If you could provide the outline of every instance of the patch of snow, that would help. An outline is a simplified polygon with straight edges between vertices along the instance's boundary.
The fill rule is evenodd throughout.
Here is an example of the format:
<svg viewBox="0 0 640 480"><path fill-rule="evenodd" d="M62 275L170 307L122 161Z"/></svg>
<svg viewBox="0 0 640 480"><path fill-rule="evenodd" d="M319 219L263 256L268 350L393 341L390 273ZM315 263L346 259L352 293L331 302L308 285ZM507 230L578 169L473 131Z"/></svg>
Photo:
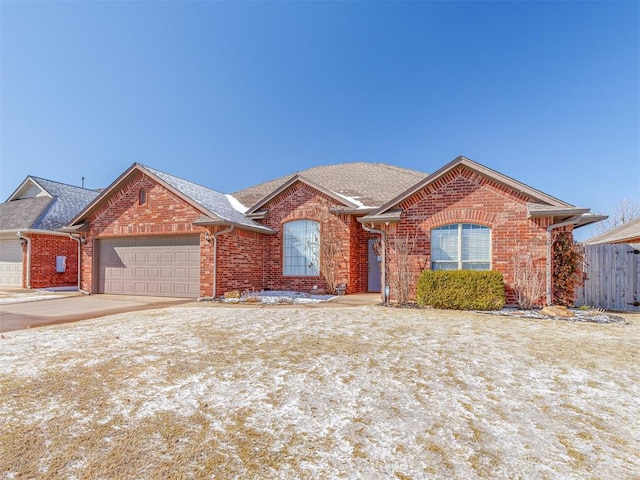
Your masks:
<svg viewBox="0 0 640 480"><path fill-rule="evenodd" d="M342 198L343 198L349 202L355 204L358 209L374 208L365 205L357 198L359 197L353 197L342 194L337 192L333 192L333 193Z"/></svg>
<svg viewBox="0 0 640 480"><path fill-rule="evenodd" d="M248 209L248 207L244 206L241 202L231 195L229 194L225 194L225 196L233 208L239 212L244 214Z"/></svg>
<svg viewBox="0 0 640 480"><path fill-rule="evenodd" d="M260 291L258 292L250 292L242 295L240 299L236 298L223 299L223 302L228 303L240 303L249 299L257 299L257 303L272 304L287 303L300 304L326 302L337 297L334 295L322 294L324 295L292 291Z"/></svg>
<svg viewBox="0 0 640 480"><path fill-rule="evenodd" d="M32 290L34 291L22 292L13 292L9 293L5 292L0 292L0 305L5 304L22 303L43 300L59 298L63 297L64 293L57 293L52 291L42 290Z"/></svg>
<svg viewBox="0 0 640 480"><path fill-rule="evenodd" d="M77 292L79 287L75 286L63 286L61 287L50 287L38 289L36 291L58 292Z"/></svg>
<svg viewBox="0 0 640 480"><path fill-rule="evenodd" d="M621 316L612 314L604 311L592 310L570 309L574 316L572 317L560 317L543 315L539 310L522 310L515 308L505 308L495 311L480 311L476 313L480 313L504 316L520 318L539 319L545 319L560 320L572 322L584 322L604 324L609 323L625 323L628 321Z"/></svg>
<svg viewBox="0 0 640 480"><path fill-rule="evenodd" d="M86 438L66 464L53 448L45 446L34 457L61 478L89 476L99 470L105 478L117 476L116 466L106 463L115 449L129 448L110 436L135 439L140 445L152 445L143 452L134 449L127 462L139 462L138 478L166 478L166 464L175 465L175 477L204 477L192 463L180 463L186 450L203 459L210 444L222 453L220 470L206 475L211 478L566 478L632 478L640 468L638 434L640 370L636 358L639 324L598 325L518 319L465 312L371 308L261 308L186 306L116 315L88 321L8 333L0 341L0 429L7 431L19 422L21 429L7 438L7 448L27 439L21 430L68 444L75 440L61 425L72 417L74 434L83 432ZM158 418L169 433L176 424L182 433L169 444L143 437L144 425ZM32 460L29 455L12 462L3 477L28 478ZM266 459L258 476L241 469L253 460ZM292 292L263 292L281 298ZM95 426L113 422L105 432ZM75 386L81 373L84 386ZM69 366L93 367L76 371Z"/></svg>

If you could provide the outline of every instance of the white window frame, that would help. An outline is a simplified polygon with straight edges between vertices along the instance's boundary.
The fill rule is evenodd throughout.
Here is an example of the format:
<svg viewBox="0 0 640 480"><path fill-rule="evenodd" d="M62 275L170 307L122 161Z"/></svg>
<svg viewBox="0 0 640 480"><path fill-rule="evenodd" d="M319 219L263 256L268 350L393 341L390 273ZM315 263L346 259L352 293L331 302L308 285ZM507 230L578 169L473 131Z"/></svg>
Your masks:
<svg viewBox="0 0 640 480"><path fill-rule="evenodd" d="M288 222L283 225L283 276L296 277L316 277L320 275L320 223L316 221L303 219Z"/></svg>
<svg viewBox="0 0 640 480"><path fill-rule="evenodd" d="M492 270L492 229L484 225L470 223L447 224L431 230L431 270L461 270L465 269L470 270ZM488 260L465 260L463 257L464 243L463 232L464 226L477 227L488 230ZM448 260L434 259L434 249L436 246L433 240L433 233L438 230L447 230L451 231L453 226L457 226L457 258ZM465 268L469 263L478 264L486 264L487 268ZM456 268L438 268L438 265L443 266L447 264L450 266L455 262L457 263Z"/></svg>

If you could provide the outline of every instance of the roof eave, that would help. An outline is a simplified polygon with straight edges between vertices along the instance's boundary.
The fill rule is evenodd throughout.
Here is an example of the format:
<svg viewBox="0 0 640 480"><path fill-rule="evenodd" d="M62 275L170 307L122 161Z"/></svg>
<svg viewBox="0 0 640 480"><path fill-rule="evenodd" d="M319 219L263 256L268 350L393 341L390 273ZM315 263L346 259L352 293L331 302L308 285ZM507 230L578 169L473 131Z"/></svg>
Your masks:
<svg viewBox="0 0 640 480"><path fill-rule="evenodd" d="M206 227L209 226L232 226L237 229L255 232L265 234L276 234L273 230L267 227L261 226L255 225L257 226L246 225L228 221L223 219L199 219L191 223L194 225Z"/></svg>
<svg viewBox="0 0 640 480"><path fill-rule="evenodd" d="M250 214L245 214L246 217L251 219L254 220L261 220L265 218L268 212L267 208L266 210L261 210L254 212Z"/></svg>
<svg viewBox="0 0 640 480"><path fill-rule="evenodd" d="M527 215L531 218L552 217L569 216L582 215L586 214L590 212L590 208L578 208L574 207L564 208L543 208L537 209L532 206L528 206L527 211L528 209Z"/></svg>
<svg viewBox="0 0 640 480"><path fill-rule="evenodd" d="M379 214L367 215L356 219L361 223L366 224L396 223L400 221L402 212L401 210L395 210L383 214Z"/></svg>
<svg viewBox="0 0 640 480"><path fill-rule="evenodd" d="M14 229L0 230L0 235L13 234L20 235L18 234L41 235L64 236L68 236L68 233L60 230L44 230L28 228L26 229Z"/></svg>
<svg viewBox="0 0 640 480"><path fill-rule="evenodd" d="M579 228L599 222L607 219L609 215L591 214L586 214L581 217L579 222L574 226L574 229Z"/></svg>
<svg viewBox="0 0 640 480"><path fill-rule="evenodd" d="M366 215L375 211L378 208L376 207L350 208L345 208L335 207L330 209L330 212L335 214L354 215Z"/></svg>

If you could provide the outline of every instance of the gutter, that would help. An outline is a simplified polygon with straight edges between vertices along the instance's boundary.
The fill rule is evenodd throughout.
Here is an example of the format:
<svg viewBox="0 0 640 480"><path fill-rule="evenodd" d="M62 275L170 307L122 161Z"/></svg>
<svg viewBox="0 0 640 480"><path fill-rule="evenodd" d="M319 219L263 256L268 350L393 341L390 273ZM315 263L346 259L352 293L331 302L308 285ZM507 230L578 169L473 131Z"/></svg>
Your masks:
<svg viewBox="0 0 640 480"><path fill-rule="evenodd" d="M371 224L371 226L368 226L362 222L362 226L367 232L381 235L381 299L384 304L388 303L388 296L386 284L386 232L382 230L374 228L374 224Z"/></svg>
<svg viewBox="0 0 640 480"><path fill-rule="evenodd" d="M78 283L77 287L79 292L84 294L89 295L89 292L81 289L81 245L86 244L86 238L79 236L75 236L69 232L68 237L78 242L78 254L77 252L78 258L77 263L78 273L77 275L78 279Z"/></svg>
<svg viewBox="0 0 640 480"><path fill-rule="evenodd" d="M552 303L552 267L551 263L552 251L552 230L569 225L576 225L580 220L583 214L578 214L562 222L550 225L547 229L547 252L546 285L547 289L546 302L549 307Z"/></svg>
<svg viewBox="0 0 640 480"><path fill-rule="evenodd" d="M20 240L25 240L27 247L27 264L26 287L27 289L31 289L31 264L32 244L31 240L28 236L24 236L23 233L28 234L29 232L28 230L24 232L20 231L19 230L16 234Z"/></svg>
<svg viewBox="0 0 640 480"><path fill-rule="evenodd" d="M0 234L13 233L18 234L16 235L21 236L24 234L51 235L54 236L67 236L68 234L64 232L57 231L51 230L27 229L23 229L19 230L15 229L13 230L0 230Z"/></svg>
<svg viewBox="0 0 640 480"><path fill-rule="evenodd" d="M212 237L213 237L213 283L212 296L214 300L217 296L217 256L218 236L229 233L234 229L234 225L232 225L228 228L214 233Z"/></svg>

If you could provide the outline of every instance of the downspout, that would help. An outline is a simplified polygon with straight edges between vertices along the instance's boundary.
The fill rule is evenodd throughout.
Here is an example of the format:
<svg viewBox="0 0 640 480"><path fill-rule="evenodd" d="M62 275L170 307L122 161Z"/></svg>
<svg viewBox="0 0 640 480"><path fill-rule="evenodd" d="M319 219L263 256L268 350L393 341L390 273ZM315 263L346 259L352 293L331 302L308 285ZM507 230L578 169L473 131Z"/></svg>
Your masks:
<svg viewBox="0 0 640 480"><path fill-rule="evenodd" d="M213 236L213 285L212 296L214 300L217 295L217 256L218 236L231 232L235 228L232 224L229 228L214 233Z"/></svg>
<svg viewBox="0 0 640 480"><path fill-rule="evenodd" d="M77 289L78 287L78 292L89 295L89 292L81 289L81 245L87 241L85 239L83 242L83 237L77 236L73 236L73 234L69 233L69 237L73 240L78 241L78 261L77 259L78 267L78 284Z"/></svg>
<svg viewBox="0 0 640 480"><path fill-rule="evenodd" d="M546 302L549 307L552 303L552 267L551 263L552 257L552 230L566 226L577 224L582 215L576 215L565 221L555 224L550 225L547 229L547 247L546 284L547 293L546 298Z"/></svg>
<svg viewBox="0 0 640 480"><path fill-rule="evenodd" d="M363 223L362 222L362 226L367 232L375 234L380 234L382 242L381 245L381 301L386 304L388 301L386 287L386 232L382 230L374 228L372 223L370 227Z"/></svg>
<svg viewBox="0 0 640 480"><path fill-rule="evenodd" d="M23 233L19 231L16 235L19 237L19 241L25 239L27 247L27 265L26 288L31 290L31 263L32 243L29 237L23 235Z"/></svg>

